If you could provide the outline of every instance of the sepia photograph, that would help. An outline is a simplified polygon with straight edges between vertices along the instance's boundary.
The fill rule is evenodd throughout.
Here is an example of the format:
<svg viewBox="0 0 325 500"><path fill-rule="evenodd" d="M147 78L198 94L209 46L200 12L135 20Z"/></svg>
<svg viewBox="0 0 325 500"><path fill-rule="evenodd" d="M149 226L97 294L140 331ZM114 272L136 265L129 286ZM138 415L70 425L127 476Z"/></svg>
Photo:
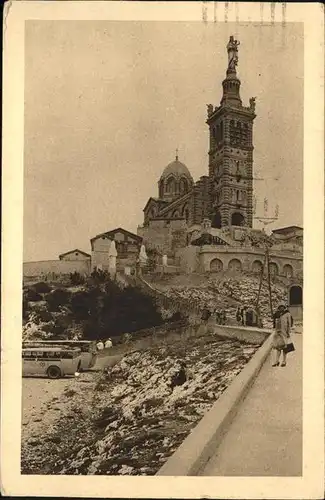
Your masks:
<svg viewBox="0 0 325 500"><path fill-rule="evenodd" d="M304 405L306 338L310 338L310 296L303 285L322 271L308 274L306 256L306 225L314 216L306 214L306 159L306 35L303 21L288 22L283 4L276 19L271 4L270 22L240 20L238 4L231 5L236 23L229 20L216 2L204 2L198 7L202 19L166 18L79 18L32 17L24 21L22 168L21 274L20 278L21 334L17 334L21 371L19 474L25 477L69 476L164 477L221 478L304 478L304 440L307 424ZM323 319L319 309L313 311L320 327ZM323 352L316 358L323 367Z"/></svg>

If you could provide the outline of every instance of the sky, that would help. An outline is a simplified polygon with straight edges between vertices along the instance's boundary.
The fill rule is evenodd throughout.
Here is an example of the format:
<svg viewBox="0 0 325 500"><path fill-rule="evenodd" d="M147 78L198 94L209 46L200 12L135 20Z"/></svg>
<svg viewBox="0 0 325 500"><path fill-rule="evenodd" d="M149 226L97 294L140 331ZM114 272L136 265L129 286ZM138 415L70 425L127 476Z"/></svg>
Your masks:
<svg viewBox="0 0 325 500"><path fill-rule="evenodd" d="M274 25L188 22L76 21L27 21L25 29L24 190L24 261L57 259L59 254L77 248L90 253L90 237L120 226L134 233L143 220L143 209L149 197L158 195L157 182L165 166L175 159L175 149L179 148L179 159L187 165L195 180L208 172L208 133L206 104L219 105L227 64L226 45L231 34L240 41L237 73L241 81L241 97L245 106L251 96L256 97L256 118L254 124L254 170L265 181L256 181L254 188L258 199L257 214L263 215L263 198L268 196L270 216L279 203L279 218L271 228L303 224L303 26L298 24Z"/></svg>

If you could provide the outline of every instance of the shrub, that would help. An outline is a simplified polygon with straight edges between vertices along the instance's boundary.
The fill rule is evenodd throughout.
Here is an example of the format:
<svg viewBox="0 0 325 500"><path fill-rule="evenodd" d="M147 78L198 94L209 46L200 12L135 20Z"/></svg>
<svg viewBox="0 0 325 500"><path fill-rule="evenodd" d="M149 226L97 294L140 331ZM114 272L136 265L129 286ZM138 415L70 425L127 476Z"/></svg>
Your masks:
<svg viewBox="0 0 325 500"><path fill-rule="evenodd" d="M75 271L74 273L70 273L70 281L72 285L79 285L84 283L85 281L84 277L78 272Z"/></svg>
<svg viewBox="0 0 325 500"><path fill-rule="evenodd" d="M32 288L28 288L25 292L24 295L24 299L30 302L33 302L42 301L43 299L42 295Z"/></svg>
<svg viewBox="0 0 325 500"><path fill-rule="evenodd" d="M98 283L105 283L105 282L110 280L110 275L105 269L105 271L95 268L91 274L91 278L93 282Z"/></svg>
<svg viewBox="0 0 325 500"><path fill-rule="evenodd" d="M89 292L85 291L79 291L71 296L70 305L71 310L77 320L81 320L86 319L89 317L90 296Z"/></svg>
<svg viewBox="0 0 325 500"><path fill-rule="evenodd" d="M48 293L51 291L51 287L45 282L37 282L39 283L35 283L32 287L37 293L43 294Z"/></svg>
<svg viewBox="0 0 325 500"><path fill-rule="evenodd" d="M50 311L58 311L60 307L60 306L67 305L69 302L70 294L67 290L59 288L53 290L45 296L45 298L48 304L48 307Z"/></svg>

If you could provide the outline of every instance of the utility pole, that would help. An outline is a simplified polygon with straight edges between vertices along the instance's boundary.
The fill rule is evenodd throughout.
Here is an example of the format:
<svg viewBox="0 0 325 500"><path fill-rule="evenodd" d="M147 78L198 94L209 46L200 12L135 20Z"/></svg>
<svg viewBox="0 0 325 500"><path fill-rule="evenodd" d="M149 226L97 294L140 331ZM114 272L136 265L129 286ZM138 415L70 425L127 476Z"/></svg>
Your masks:
<svg viewBox="0 0 325 500"><path fill-rule="evenodd" d="M271 244L270 240L265 230L266 226L274 222L278 219L279 209L278 204L275 209L275 213L273 217L268 217L268 201L265 197L264 202L264 216L259 216L253 217L263 224L264 242L264 259L263 266L261 272L260 280L257 298L256 303L256 308L258 309L262 284L263 283L265 267L267 271L267 277L269 300L271 318L273 319L273 307L272 296L271 281L270 270L269 247ZM255 207L254 212L255 214L256 209Z"/></svg>

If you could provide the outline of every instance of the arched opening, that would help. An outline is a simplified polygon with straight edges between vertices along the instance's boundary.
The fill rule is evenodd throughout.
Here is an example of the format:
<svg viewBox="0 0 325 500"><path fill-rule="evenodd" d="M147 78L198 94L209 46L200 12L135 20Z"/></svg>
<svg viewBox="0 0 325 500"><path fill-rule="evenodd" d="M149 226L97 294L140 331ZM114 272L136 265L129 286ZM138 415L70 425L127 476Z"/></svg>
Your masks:
<svg viewBox="0 0 325 500"><path fill-rule="evenodd" d="M223 269L223 264L221 260L216 258L210 262L210 271L213 272L221 272Z"/></svg>
<svg viewBox="0 0 325 500"><path fill-rule="evenodd" d="M242 214L238 212L236 212L232 214L231 219L231 225L238 226L244 226L244 222L245 222L244 218Z"/></svg>
<svg viewBox="0 0 325 500"><path fill-rule="evenodd" d="M159 184L159 198L162 198L164 193L164 190L163 181L160 181Z"/></svg>
<svg viewBox="0 0 325 500"><path fill-rule="evenodd" d="M289 293L289 305L292 306L301 306L303 298L302 297L302 287L300 286L295 285L291 287Z"/></svg>
<svg viewBox="0 0 325 500"><path fill-rule="evenodd" d="M214 215L212 219L211 227L212 226L214 228L221 228L221 215L219 211L217 211Z"/></svg>
<svg viewBox="0 0 325 500"><path fill-rule="evenodd" d="M255 260L252 265L252 272L256 274L261 274L263 267L263 265L261 261L257 260Z"/></svg>
<svg viewBox="0 0 325 500"><path fill-rule="evenodd" d="M279 269L277 264L273 262L272 261L269 265L269 269L270 273L271 276L275 276L279 274Z"/></svg>
<svg viewBox="0 0 325 500"><path fill-rule="evenodd" d="M242 265L240 260L236 259L231 259L228 265L228 270L231 272L237 272L235 273L241 272L242 268Z"/></svg>
<svg viewBox="0 0 325 500"><path fill-rule="evenodd" d="M185 178L181 178L180 181L179 185L180 187L180 192L181 194L185 194L188 190L188 184L186 179Z"/></svg>
<svg viewBox="0 0 325 500"><path fill-rule="evenodd" d="M175 181L174 177L169 177L166 183L166 193L174 193L175 191Z"/></svg>
<svg viewBox="0 0 325 500"><path fill-rule="evenodd" d="M152 218L154 218L156 215L156 208L154 207L152 207L150 211L149 217L150 216Z"/></svg>
<svg viewBox="0 0 325 500"><path fill-rule="evenodd" d="M283 271L284 275L288 278L291 278L293 275L293 268L290 264L286 264L285 266L284 264Z"/></svg>

